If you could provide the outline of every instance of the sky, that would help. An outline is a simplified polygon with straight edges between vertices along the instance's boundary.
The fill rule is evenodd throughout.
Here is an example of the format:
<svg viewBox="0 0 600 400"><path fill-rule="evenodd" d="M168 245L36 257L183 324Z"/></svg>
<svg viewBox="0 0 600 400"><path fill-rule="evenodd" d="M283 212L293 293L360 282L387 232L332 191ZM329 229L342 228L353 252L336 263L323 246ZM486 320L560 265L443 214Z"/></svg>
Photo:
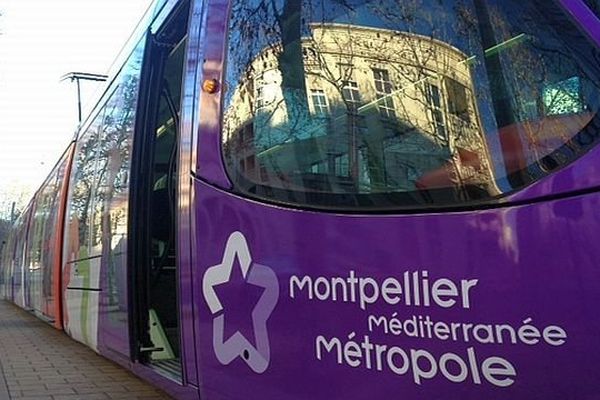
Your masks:
<svg viewBox="0 0 600 400"><path fill-rule="evenodd" d="M78 123L76 84L69 81L60 82L60 76L73 71L106 74L138 22L151 4L153 0L0 0L0 93L0 216L4 215L7 202L20 193L26 193L25 198L32 194L47 176L73 136ZM82 82L82 102L90 104L103 83Z"/></svg>

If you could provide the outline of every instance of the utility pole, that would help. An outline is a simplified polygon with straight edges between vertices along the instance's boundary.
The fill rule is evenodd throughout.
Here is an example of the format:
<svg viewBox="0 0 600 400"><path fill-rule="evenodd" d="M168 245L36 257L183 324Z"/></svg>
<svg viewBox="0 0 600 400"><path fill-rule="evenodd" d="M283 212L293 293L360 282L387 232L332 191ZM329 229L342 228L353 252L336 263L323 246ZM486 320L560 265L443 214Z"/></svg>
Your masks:
<svg viewBox="0 0 600 400"><path fill-rule="evenodd" d="M99 74L88 73L78 72L71 72L62 76L60 79L61 82L69 79L71 82L76 81L77 87L78 109L78 121L80 125L82 121L81 89L80 84L80 80L96 81L100 81L102 82L107 80L108 76Z"/></svg>

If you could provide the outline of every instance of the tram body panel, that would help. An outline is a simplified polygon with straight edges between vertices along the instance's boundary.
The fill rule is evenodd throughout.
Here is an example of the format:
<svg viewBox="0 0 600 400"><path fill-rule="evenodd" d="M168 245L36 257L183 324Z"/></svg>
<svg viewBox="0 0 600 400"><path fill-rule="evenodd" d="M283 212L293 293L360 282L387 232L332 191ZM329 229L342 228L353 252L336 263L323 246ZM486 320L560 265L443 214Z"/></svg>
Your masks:
<svg viewBox="0 0 600 400"><path fill-rule="evenodd" d="M58 328L62 328L61 315L61 298L62 294L60 290L59 275L61 257L64 210L66 198L65 194L67 189L72 149L72 144L66 150L37 193L32 203L32 214L28 229L26 262L28 273L26 274L28 297L30 301L29 307L44 320L51 323Z"/></svg>
<svg viewBox="0 0 600 400"><path fill-rule="evenodd" d="M567 4L475 2L454 14L441 3L399 19L356 1L352 14L336 3L323 5L327 11L285 5L253 10L253 3L232 1L229 30L221 39L227 51L208 53L207 75L222 67L224 95L212 97L204 92L195 193L196 253L199 333L201 396L210 399L277 398L287 399L442 398L586 398L596 396L595 339L600 331L593 306L600 298L594 239L599 220L594 216L584 218L597 204L598 122L597 48L589 36L599 33L580 29ZM286 18L302 32L297 43L271 27L271 18ZM466 15L479 21L472 43L453 36ZM446 164L432 150L440 137L454 137ZM562 65L543 51L564 47L568 35L568 51L578 51ZM437 105L457 106L464 112L435 117ZM479 132L466 143L452 123ZM586 99L588 105L564 108L566 98ZM429 11L437 7L435 28L427 33ZM223 160L214 154L219 139ZM551 28L564 25L561 36ZM541 51L534 43L549 45Z"/></svg>
<svg viewBox="0 0 600 400"><path fill-rule="evenodd" d="M593 213L600 200L599 194L497 210L439 215L370 217L368 225L362 216L318 215L248 202L196 182L197 224L206 233L197 238L198 292L204 295L196 300L202 328L198 335L203 391L207 399L261 399L389 398L400 394L408 398L515 398L592 398L595 394L600 376L594 365L600 354L595 343L600 331L594 305L600 300L598 250L594 240L600 221ZM239 231L248 246L237 246L229 237ZM265 300L271 291L279 292L274 306ZM265 337L268 345L259 352L254 349ZM461 324L454 341L451 323ZM253 363L262 357L266 359L266 368ZM271 271L276 280L270 282L263 266ZM245 272L247 253L252 261Z"/></svg>

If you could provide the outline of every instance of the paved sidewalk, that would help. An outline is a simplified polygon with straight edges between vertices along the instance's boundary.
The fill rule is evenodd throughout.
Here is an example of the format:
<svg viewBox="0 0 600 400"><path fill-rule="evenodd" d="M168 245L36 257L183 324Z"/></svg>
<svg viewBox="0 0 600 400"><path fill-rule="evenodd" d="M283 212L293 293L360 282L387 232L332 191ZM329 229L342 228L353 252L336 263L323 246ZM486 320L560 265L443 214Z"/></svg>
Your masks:
<svg viewBox="0 0 600 400"><path fill-rule="evenodd" d="M0 300L0 359L3 375L0 379L0 400L9 399L27 400L108 399L170 399L167 395L149 385L118 365L98 355L91 350L10 303Z"/></svg>

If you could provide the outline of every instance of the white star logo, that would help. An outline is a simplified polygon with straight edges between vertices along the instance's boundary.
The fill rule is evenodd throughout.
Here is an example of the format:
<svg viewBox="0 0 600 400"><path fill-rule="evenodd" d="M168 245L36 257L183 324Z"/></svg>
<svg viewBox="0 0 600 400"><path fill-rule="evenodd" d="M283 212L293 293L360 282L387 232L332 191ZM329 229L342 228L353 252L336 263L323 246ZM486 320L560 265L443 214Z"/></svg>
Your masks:
<svg viewBox="0 0 600 400"><path fill-rule="evenodd" d="M253 262L244 235L239 232L233 232L228 239L222 262L209 268L203 276L203 294L211 313L215 316L213 322L213 347L217 358L223 365L227 365L238 357L242 358L255 373L263 373L267 368L270 361L270 348L266 323L277 303L279 294L279 287L276 275L271 268ZM252 312L252 318L254 333L256 340L256 347L238 331L228 339L224 341L224 317L226 312L214 289L215 286L229 282L236 258L238 259L243 279L250 284L264 288L263 292Z"/></svg>

